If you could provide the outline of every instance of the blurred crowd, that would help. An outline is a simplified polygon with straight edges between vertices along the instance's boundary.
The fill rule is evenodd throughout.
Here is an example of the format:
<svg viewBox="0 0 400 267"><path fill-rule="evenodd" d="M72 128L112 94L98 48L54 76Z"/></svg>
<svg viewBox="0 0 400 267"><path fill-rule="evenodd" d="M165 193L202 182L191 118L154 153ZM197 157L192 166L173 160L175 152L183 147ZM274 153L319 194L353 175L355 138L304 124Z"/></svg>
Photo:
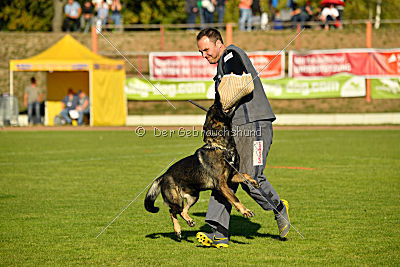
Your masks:
<svg viewBox="0 0 400 267"><path fill-rule="evenodd" d="M286 28L296 27L299 25L303 27L321 29L338 28L342 28L342 18L345 0L322 0L318 6L313 7L310 1L301 1L302 6L295 0L287 0L286 8L278 9L279 0L268 0L268 10L263 10L260 4L260 0L240 0L238 5L240 14L238 22L239 30L244 31L250 31L255 28L259 27L263 30L267 29L269 20L273 22L273 29L278 30ZM187 24L195 26L197 16L198 17L203 28L206 24L213 23L219 23L221 28L224 21L225 7L228 0L186 0L185 10L187 14ZM218 18L213 18L215 14Z"/></svg>
<svg viewBox="0 0 400 267"><path fill-rule="evenodd" d="M90 109L89 98L84 90L79 90L76 94L73 89L69 88L66 96L61 100L61 111L54 119L54 125L72 125L74 120L77 122L77 125L83 125L89 122L90 118ZM28 121L28 126L42 124L42 117L44 114L44 91L37 85L36 78L32 77L29 84L25 87L24 98L24 105L27 109Z"/></svg>
<svg viewBox="0 0 400 267"><path fill-rule="evenodd" d="M67 4L64 7L64 12L65 16L64 27L65 31L69 32L72 31L77 31L88 32L92 25L95 25L99 30L103 26L109 23L113 23L116 27L117 30L120 29L121 23L121 11L122 7L120 1L121 0L94 0L90 1L88 0L84 2L82 7L77 1L73 0L68 0Z"/></svg>
<svg viewBox="0 0 400 267"><path fill-rule="evenodd" d="M342 19L344 6L345 4L344 0L322 0L319 5L315 10L310 1L306 1L304 5L300 5L294 0L288 0L286 14L290 14L290 19L285 21L291 21L292 23L292 27L296 27L300 24L301 28L307 27L308 28L323 29L327 30L330 28L342 28ZM277 27L277 29L281 28L278 23L284 21L284 15L278 10L276 10L274 15L274 28Z"/></svg>
<svg viewBox="0 0 400 267"><path fill-rule="evenodd" d="M260 4L260 0L241 0L238 2L239 14L238 26L240 31L250 31L256 28L260 28L264 30L268 29L268 22L271 21L273 29L278 30L286 28L294 28L299 26L319 29L342 28L342 18L345 0L321 0L317 6L309 1L301 0L287 0L286 8L278 9L279 1L285 0L267 0L268 6L263 8L269 10L263 10ZM108 24L113 24L116 30L121 30L121 12L122 6L120 0L88 0L84 1L82 7L77 0L69 0L64 7L65 18L64 25L64 31L77 31L88 32L92 25L96 25L99 31L104 26ZM222 29L225 15L226 5L229 0L185 0L185 9L189 30L194 29L198 16L202 29L208 24L219 23L218 27Z"/></svg>
<svg viewBox="0 0 400 267"><path fill-rule="evenodd" d="M89 116L90 112L89 98L83 90L79 90L77 94L75 94L72 88L69 88L67 94L61 102L62 108L61 113L54 118L54 125L58 126L59 125L72 125L74 120L76 120L78 125L84 125L84 117ZM88 118L89 121L89 117Z"/></svg>
<svg viewBox="0 0 400 267"><path fill-rule="evenodd" d="M196 22L197 15L200 17L200 23L204 28L206 23L208 24L217 22L222 29L222 24L224 23L225 9L226 4L228 0L186 0L185 10L187 14L187 24L194 25ZM251 31L252 27L252 16L258 16L262 17L263 13L260 6L260 0L240 0L239 4L239 8L240 16L238 23L239 23L239 29L242 31ZM217 19L213 18L215 13L217 15ZM268 22L266 20L265 24Z"/></svg>

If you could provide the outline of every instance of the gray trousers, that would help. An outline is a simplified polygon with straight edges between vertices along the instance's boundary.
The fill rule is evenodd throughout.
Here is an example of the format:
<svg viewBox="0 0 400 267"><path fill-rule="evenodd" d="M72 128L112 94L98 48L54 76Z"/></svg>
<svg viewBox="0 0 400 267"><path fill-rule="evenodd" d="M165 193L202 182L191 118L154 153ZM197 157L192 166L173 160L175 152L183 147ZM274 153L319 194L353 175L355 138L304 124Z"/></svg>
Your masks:
<svg viewBox="0 0 400 267"><path fill-rule="evenodd" d="M233 130L236 134L235 139L237 150L240 156L240 172L248 174L260 183L260 188L257 189L244 183L241 183L242 188L265 210L271 210L277 207L280 202L280 198L278 194L267 179L263 172L266 165L267 156L272 142L273 134L272 121L258 121L238 126L234 126ZM225 230L229 230L230 214L232 206L219 191L213 190L211 196L205 220L211 227L215 228L221 225ZM233 184L229 186L235 194L239 184Z"/></svg>

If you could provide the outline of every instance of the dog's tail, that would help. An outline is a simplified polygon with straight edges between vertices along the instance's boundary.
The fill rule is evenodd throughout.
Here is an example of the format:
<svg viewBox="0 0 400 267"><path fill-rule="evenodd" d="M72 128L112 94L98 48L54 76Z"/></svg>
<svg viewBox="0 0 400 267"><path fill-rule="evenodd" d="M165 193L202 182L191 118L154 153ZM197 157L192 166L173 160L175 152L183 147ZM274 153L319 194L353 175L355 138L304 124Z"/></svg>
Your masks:
<svg viewBox="0 0 400 267"><path fill-rule="evenodd" d="M163 176L161 176L154 181L147 193L145 199L144 203L145 207L146 210L152 213L157 213L159 210L159 208L154 206L154 203L156 199L160 193L161 189L160 184L162 182L163 178Z"/></svg>

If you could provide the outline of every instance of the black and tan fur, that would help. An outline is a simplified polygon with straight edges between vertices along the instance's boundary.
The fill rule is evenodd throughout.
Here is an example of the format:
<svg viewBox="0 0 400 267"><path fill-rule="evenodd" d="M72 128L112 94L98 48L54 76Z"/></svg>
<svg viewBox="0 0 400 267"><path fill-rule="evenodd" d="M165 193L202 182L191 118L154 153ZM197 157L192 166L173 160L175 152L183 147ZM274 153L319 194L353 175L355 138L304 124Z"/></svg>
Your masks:
<svg viewBox="0 0 400 267"><path fill-rule="evenodd" d="M188 209L198 201L200 191L209 190L219 190L232 205L246 217L251 217L255 214L247 209L243 205L232 192L228 186L228 183L239 183L248 180L254 187L259 187L258 183L247 174L238 173L230 164L239 170L239 157L232 134L232 112L227 114L222 111L222 107L219 101L215 101L208 111L203 129L205 145L200 148L192 155L182 159L170 167L163 175L156 179L148 191L145 200L145 207L147 211L154 213L158 212L159 208L154 206L155 200L161 191L164 201L170 208L170 213L176 235L181 238L181 228L177 219L178 213L192 228L196 223L188 216Z"/></svg>

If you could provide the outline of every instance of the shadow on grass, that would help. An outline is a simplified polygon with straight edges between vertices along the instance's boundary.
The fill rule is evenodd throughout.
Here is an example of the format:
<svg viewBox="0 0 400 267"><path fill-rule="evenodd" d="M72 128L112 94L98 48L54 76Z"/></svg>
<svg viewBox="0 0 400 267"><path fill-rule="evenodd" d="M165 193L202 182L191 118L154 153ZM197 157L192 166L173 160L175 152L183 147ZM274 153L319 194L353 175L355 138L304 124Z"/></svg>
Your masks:
<svg viewBox="0 0 400 267"><path fill-rule="evenodd" d="M281 241L286 241L286 239L281 239L279 235L258 233L258 231L261 227L261 225L253 222L249 219L236 215L231 215L230 230L230 242L240 244L248 244L248 243L235 240L234 236L241 236L247 239L253 239L256 237L269 238ZM169 238L178 242L185 241L191 243L195 243L187 238L195 237L198 231L190 231L182 230L182 239L177 238L177 237L173 231L166 233L155 233L147 235L146 234L146 238L156 239L160 237L164 237ZM206 232L210 232L210 228L207 223L200 227L199 231ZM206 213L202 212L194 213L193 212L193 216L198 217L205 217ZM180 222L182 226L185 222L181 220ZM171 224L171 230L172 228L172 222Z"/></svg>

